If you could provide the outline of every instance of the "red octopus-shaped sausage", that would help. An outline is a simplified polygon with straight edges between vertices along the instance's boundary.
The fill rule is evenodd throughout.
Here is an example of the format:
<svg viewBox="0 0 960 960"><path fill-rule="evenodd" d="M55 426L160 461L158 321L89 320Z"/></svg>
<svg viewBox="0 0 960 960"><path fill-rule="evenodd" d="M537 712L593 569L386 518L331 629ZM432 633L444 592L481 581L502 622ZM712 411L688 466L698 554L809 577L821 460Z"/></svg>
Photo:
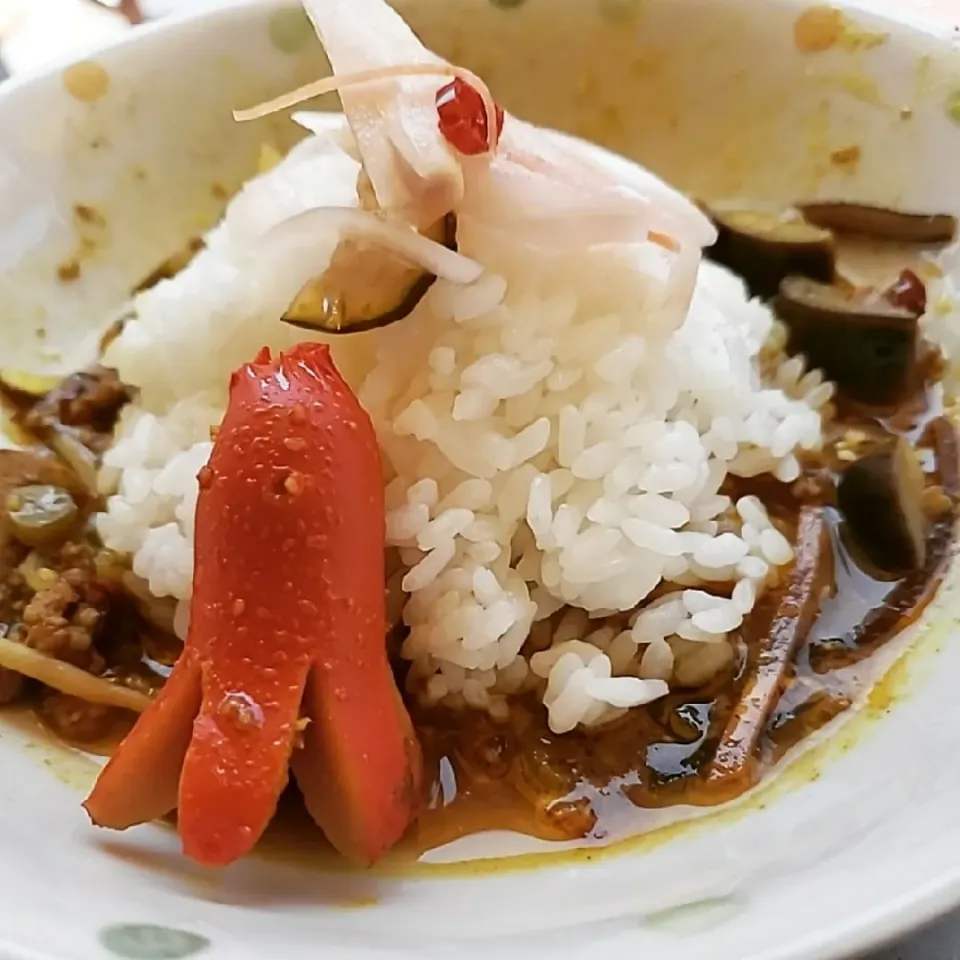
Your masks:
<svg viewBox="0 0 960 960"><path fill-rule="evenodd" d="M226 865L250 850L268 825L292 768L311 814L340 853L358 863L373 863L398 840L415 817L419 806L422 760L412 725L395 685L386 653L383 484L378 447L370 420L337 371L325 346L305 343L272 361L267 350L232 376L229 405L208 465L201 471L195 530L195 567L190 628L184 650L167 684L107 765L85 805L94 824L119 830L162 817L176 808L184 853L203 864Z"/></svg>

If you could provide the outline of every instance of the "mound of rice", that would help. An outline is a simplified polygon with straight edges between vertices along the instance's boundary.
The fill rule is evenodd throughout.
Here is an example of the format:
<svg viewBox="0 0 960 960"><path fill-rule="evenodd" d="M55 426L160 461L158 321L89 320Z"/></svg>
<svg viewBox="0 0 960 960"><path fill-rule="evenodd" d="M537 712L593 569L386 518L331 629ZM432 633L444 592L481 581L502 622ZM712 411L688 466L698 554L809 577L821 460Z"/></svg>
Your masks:
<svg viewBox="0 0 960 960"><path fill-rule="evenodd" d="M408 320L371 334L334 341L334 356L374 420L393 479L386 486L388 544L398 550L408 636L401 652L412 664L409 689L424 702L475 707L502 716L512 695L533 691L544 701L554 732L598 724L665 694L671 684L694 686L729 664L738 630L762 593L792 558L791 546L753 496L734 503L719 493L726 476L770 473L787 483L799 477L798 455L821 444L821 412L833 387L769 346L775 323L768 309L748 299L741 281L713 264L702 263L690 309L670 309L661 252L655 247L600 248L573 259L543 260L477 237L461 239L461 250L486 266L485 276L468 288L437 282ZM229 372L265 344L279 350L304 336L277 322L281 306L253 286L222 227L186 272L137 298L136 316L105 357L141 395L124 413L101 478L109 497L98 527L107 546L133 556L133 568L156 595L181 599L180 627L188 617L197 472L211 453L210 430L223 416ZM286 207L355 200L356 165L344 155L339 177L289 197ZM292 171L315 146L308 141L283 162Z"/></svg>

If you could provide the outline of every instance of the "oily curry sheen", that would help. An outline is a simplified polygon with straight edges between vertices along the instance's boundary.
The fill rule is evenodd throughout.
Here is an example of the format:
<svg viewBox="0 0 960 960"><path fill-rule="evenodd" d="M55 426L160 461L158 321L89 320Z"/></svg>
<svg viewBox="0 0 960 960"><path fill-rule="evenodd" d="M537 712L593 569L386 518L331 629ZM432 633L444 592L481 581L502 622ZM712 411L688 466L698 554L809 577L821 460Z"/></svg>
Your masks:
<svg viewBox="0 0 960 960"><path fill-rule="evenodd" d="M548 729L542 708L534 700L514 706L505 724L476 713L467 721L437 712L416 717L433 782L410 844L418 853L482 830L511 830L547 840L605 840L633 833L642 825L642 809L684 804L708 806L725 802L747 791L791 748L844 712L861 689L856 667L916 619L933 596L952 557L956 517L951 497L958 493L956 437L951 423L928 415L937 405L935 390L911 401L911 414L900 417L902 432L921 436L918 447L932 468L927 480L935 516L928 538L924 567L899 580L880 579L849 546L841 517L833 505L836 478L847 437L878 445L889 441L888 429L852 410L836 424L822 461L791 487L764 482L758 490L784 531L801 547L793 571L764 597L741 631L737 660L703 687L667 696L644 710L632 711L602 730L555 735ZM738 496L750 492L750 483L738 480Z"/></svg>
<svg viewBox="0 0 960 960"><path fill-rule="evenodd" d="M467 721L437 713L416 718L433 780L423 813L411 839L417 850L427 850L482 830L512 830L547 840L602 839L631 833L643 824L638 809L685 804L708 806L729 801L754 786L785 752L848 709L858 689L849 670L915 619L931 597L949 558L953 521L945 521L937 528L927 581L892 585L876 581L879 590L890 589L892 603L873 616L870 633L861 637L852 623L849 636L806 642L784 679L758 753L733 777L722 776L723 758L718 751L747 683L765 652L767 636L745 632L739 658L728 670L700 689L666 697L644 711L633 711L599 732L555 735L547 727L542 707L532 701L514 706L506 724L475 713ZM850 561L840 541L840 523L830 514L829 534L837 565ZM756 620L768 623L776 616L777 597L771 595L757 609ZM860 605L862 596L845 596L841 587L834 599Z"/></svg>

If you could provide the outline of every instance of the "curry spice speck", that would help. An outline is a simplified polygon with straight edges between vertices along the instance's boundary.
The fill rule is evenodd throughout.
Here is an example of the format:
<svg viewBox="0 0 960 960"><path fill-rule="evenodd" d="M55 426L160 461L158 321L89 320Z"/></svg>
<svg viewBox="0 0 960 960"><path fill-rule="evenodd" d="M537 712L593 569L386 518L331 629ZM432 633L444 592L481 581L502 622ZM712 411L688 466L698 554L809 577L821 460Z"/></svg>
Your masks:
<svg viewBox="0 0 960 960"><path fill-rule="evenodd" d="M106 220L100 212L90 205L77 203L74 207L74 214L77 220L85 224L98 227L104 227L106 224Z"/></svg>
<svg viewBox="0 0 960 960"><path fill-rule="evenodd" d="M813 54L825 52L837 46L849 53L874 49L886 43L889 38L889 34L864 29L852 21L838 8L827 5L817 5L807 9L796 20L794 26L794 44L800 52L806 54Z"/></svg>
<svg viewBox="0 0 960 960"><path fill-rule="evenodd" d="M862 157L862 151L860 147L856 145L850 145L832 151L830 156L831 162L835 167L841 168L849 172L855 171Z"/></svg>
<svg viewBox="0 0 960 960"><path fill-rule="evenodd" d="M81 272L81 267L80 262L76 259L71 259L59 265L57 269L57 277L63 283L71 283L79 279Z"/></svg>

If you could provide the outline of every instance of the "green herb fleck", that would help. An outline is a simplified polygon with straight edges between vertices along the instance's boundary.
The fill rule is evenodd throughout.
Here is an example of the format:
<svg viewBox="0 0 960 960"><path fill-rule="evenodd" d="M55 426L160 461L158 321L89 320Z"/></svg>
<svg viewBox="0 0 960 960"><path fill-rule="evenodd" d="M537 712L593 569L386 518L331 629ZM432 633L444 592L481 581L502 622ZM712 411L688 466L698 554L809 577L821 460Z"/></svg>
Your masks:
<svg viewBox="0 0 960 960"><path fill-rule="evenodd" d="M99 935L100 942L108 951L125 960L180 960L197 955L210 946L210 940L190 932L155 925L139 924L121 924L104 928Z"/></svg>
<svg viewBox="0 0 960 960"><path fill-rule="evenodd" d="M491 4L498 9L507 10L514 9L522 6L525 0L490 0Z"/></svg>

